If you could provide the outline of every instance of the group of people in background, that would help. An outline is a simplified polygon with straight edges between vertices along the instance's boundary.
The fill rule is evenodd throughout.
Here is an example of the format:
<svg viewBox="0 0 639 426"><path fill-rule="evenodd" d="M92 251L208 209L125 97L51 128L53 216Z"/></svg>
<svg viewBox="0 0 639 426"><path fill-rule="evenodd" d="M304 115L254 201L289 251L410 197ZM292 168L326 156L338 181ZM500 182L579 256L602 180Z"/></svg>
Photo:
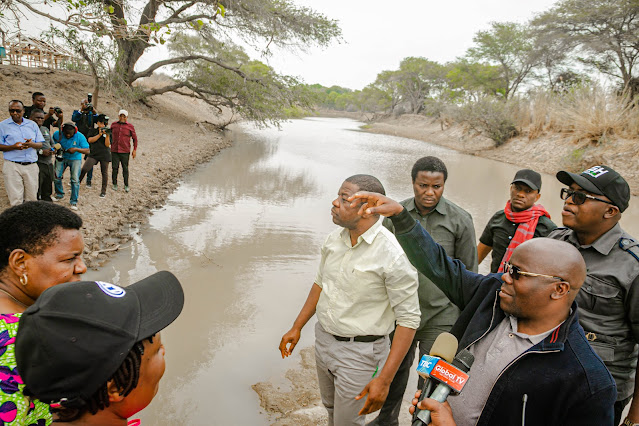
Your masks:
<svg viewBox="0 0 639 426"><path fill-rule="evenodd" d="M475 357L464 392L443 404L427 398L417 407L433 411L433 425L464 425L519 424L619 426L622 414L632 400L624 425L639 425L639 393L635 384L639 346L639 245L618 223L631 198L628 183L614 169L600 164L580 173L558 172L557 179L567 186L561 190L563 227L557 228L539 201L542 185L541 174L529 169L517 171L510 185L510 200L487 223L477 245L470 213L443 197L448 172L444 163L436 157L423 157L414 164L411 174L414 196L399 203L385 196L383 185L372 175L356 175L346 179L332 204L333 222L340 226L324 242L318 274L307 299L291 329L281 339L279 349L283 358L289 356L300 338L301 330L313 315L317 315L315 354L322 402L329 412L329 425L365 425L365 415L381 409L379 416L369 425L398 425L401 403L417 348L420 356L428 354L437 335L450 331ZM492 252L491 274L477 274L477 267ZM407 260L417 269L406 268Z"/></svg>
<svg viewBox="0 0 639 426"><path fill-rule="evenodd" d="M92 187L93 167L99 163L102 178L100 197L106 197L108 182L108 164L112 162L112 189L117 191L119 169L121 164L125 192L129 192L129 159L131 155L135 160L138 141L134 126L128 122L128 112L123 109L119 111L118 120L109 126L109 116L97 112L89 98L82 101L80 109L73 111L72 120L64 123L64 111L58 107L50 107L46 110L46 96L40 92L33 92L31 107L18 100L9 101L9 118L0 123L0 150L4 156L3 175L7 195L12 206L28 201L40 200L47 201L59 201L65 197L63 182L64 171L68 168L71 191L69 201L70 208L77 209L81 182L87 176L87 187Z"/></svg>

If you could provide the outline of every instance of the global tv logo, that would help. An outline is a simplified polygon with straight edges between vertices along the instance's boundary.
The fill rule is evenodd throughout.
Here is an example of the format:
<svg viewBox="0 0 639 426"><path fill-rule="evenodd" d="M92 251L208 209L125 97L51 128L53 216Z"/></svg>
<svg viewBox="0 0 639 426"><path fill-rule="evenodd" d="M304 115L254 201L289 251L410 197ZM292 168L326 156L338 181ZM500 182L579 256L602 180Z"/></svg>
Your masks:
<svg viewBox="0 0 639 426"><path fill-rule="evenodd" d="M110 283L99 281L94 281L104 293L111 297L119 298L123 297L126 293L124 289L116 285Z"/></svg>

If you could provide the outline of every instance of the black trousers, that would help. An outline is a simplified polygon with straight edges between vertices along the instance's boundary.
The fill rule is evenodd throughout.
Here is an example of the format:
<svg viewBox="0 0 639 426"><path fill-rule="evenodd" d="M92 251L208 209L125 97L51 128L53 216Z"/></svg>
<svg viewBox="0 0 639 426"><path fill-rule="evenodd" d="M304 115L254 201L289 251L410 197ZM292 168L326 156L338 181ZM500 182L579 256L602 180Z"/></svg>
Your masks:
<svg viewBox="0 0 639 426"><path fill-rule="evenodd" d="M51 196L53 192L53 186L54 168L53 164L48 164L37 162L39 173L37 199L45 201L52 201Z"/></svg>
<svg viewBox="0 0 639 426"><path fill-rule="evenodd" d="M112 152L112 182L115 186L117 184L117 180L119 168L119 165L122 164L122 173L124 181L124 185L127 186L129 185L129 171L128 167L130 154L128 153L118 153Z"/></svg>
<svg viewBox="0 0 639 426"><path fill-rule="evenodd" d="M81 183L84 177L92 171L94 166L99 162L100 164L102 178L101 193L106 193L107 186L108 182L108 167L109 161L105 160L99 161L91 157L87 157L82 167L80 176L78 181ZM88 180L92 177L88 176L87 178Z"/></svg>

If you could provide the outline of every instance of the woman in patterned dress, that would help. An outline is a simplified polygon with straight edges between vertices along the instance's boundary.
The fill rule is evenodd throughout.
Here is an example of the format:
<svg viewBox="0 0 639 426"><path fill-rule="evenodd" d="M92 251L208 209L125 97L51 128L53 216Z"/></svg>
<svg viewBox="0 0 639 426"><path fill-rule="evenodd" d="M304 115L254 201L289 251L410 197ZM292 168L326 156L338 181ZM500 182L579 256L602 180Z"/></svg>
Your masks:
<svg viewBox="0 0 639 426"><path fill-rule="evenodd" d="M0 214L0 426L8 425L45 426L51 424L52 419L48 405L23 395L24 384L17 370L14 348L15 338L21 313L37 299L44 290L55 285L67 282L78 281L87 268L82 258L84 243L81 233L82 219L76 214L65 207L42 201L31 201L9 208Z"/></svg>

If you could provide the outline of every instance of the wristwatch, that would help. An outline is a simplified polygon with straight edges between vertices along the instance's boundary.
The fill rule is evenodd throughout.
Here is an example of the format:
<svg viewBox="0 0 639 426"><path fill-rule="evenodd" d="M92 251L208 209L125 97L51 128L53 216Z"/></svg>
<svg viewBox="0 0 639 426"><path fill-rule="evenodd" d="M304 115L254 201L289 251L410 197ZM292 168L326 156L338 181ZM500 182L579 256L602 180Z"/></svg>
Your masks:
<svg viewBox="0 0 639 426"><path fill-rule="evenodd" d="M627 416L622 424L624 426L639 426L639 423L635 423L631 421Z"/></svg>

